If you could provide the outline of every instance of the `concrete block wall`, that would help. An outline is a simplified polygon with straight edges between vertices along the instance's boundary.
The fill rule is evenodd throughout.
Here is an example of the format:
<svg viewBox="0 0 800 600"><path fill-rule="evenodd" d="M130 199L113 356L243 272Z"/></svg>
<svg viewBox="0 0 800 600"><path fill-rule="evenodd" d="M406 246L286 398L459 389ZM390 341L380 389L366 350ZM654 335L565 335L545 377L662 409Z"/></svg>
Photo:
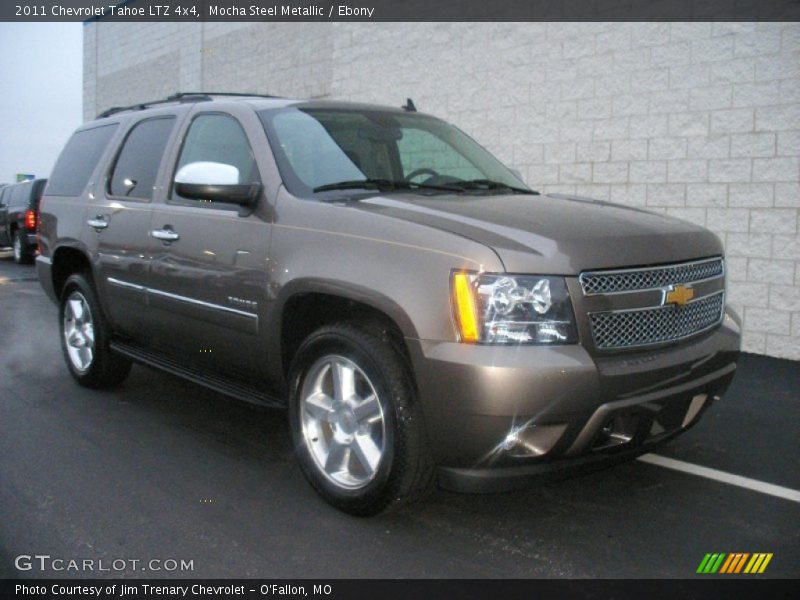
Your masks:
<svg viewBox="0 0 800 600"><path fill-rule="evenodd" d="M744 318L744 350L800 361L800 23L436 23L296 24L97 24L85 25L85 109L87 119L108 106L156 98L181 89L242 90L302 97L332 97L400 106L411 95L419 108L457 123L507 163L521 170L536 189L573 193L644 207L708 226L724 241L728 258L728 300Z"/></svg>

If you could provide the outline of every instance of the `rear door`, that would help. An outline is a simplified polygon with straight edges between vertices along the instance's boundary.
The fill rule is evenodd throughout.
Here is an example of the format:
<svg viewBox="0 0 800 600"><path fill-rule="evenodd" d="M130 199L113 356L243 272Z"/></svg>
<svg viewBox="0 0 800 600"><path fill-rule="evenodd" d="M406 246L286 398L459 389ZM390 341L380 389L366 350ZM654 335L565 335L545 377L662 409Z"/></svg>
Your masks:
<svg viewBox="0 0 800 600"><path fill-rule="evenodd" d="M168 344L182 359L205 368L259 378L265 365L264 352L259 340L259 314L266 303L266 285L267 255L271 222L263 201L252 211L244 212L236 205L186 199L168 189L165 202L154 205L152 225L152 256L149 301L161 344ZM266 142L266 138L250 139L264 129L253 127L248 134L241 121L249 117L258 126L255 114L245 110L236 115L229 112L196 110L184 127L181 144L171 163L170 182L181 167L191 163L204 162L224 163L238 168L240 183L259 183L261 179L253 152L254 144ZM162 239L168 233L173 239Z"/></svg>
<svg viewBox="0 0 800 600"><path fill-rule="evenodd" d="M146 309L146 290L150 260L148 245L153 200L164 195L163 186L158 185L165 151L176 129L180 117L168 112L134 120L128 128L101 181L98 181L89 199L86 215L86 245L92 250L99 286L103 287L106 309L116 332L136 341L148 343L151 331Z"/></svg>

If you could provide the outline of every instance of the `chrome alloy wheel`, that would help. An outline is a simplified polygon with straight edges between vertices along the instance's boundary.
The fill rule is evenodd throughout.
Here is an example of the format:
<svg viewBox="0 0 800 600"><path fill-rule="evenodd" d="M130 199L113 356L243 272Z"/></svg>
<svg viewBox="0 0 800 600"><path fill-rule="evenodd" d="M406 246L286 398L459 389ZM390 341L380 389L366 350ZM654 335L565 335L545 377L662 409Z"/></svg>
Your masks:
<svg viewBox="0 0 800 600"><path fill-rule="evenodd" d="M95 339L92 315L85 297L78 291L73 291L69 296L64 306L63 327L63 334L68 356L73 367L80 373L84 373L91 367L94 355Z"/></svg>
<svg viewBox="0 0 800 600"><path fill-rule="evenodd" d="M310 366L301 391L299 407L304 442L321 473L330 481L341 488L356 489L364 487L375 477L386 450L386 425L383 410L374 386L364 372L352 360L336 355L325 355Z"/></svg>

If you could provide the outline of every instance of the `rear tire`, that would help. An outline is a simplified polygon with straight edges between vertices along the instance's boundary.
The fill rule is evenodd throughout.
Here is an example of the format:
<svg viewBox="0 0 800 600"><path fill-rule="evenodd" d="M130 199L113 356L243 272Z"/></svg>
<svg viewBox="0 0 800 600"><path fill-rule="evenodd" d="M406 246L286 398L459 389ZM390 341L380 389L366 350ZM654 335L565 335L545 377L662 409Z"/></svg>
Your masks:
<svg viewBox="0 0 800 600"><path fill-rule="evenodd" d="M18 229L14 232L13 241L12 239L14 262L17 264L30 264L33 260L33 248L28 245L26 233Z"/></svg>
<svg viewBox="0 0 800 600"><path fill-rule="evenodd" d="M109 346L110 332L107 322L103 315L92 284L85 274L73 274L67 279L61 295L59 316L61 328L61 344L67 366L72 376L80 385L91 388L107 388L119 385L129 374L131 367L130 361L112 351Z"/></svg>
<svg viewBox="0 0 800 600"><path fill-rule="evenodd" d="M302 343L290 370L289 422L298 460L305 477L325 500L342 511L359 516L371 516L422 498L433 488L434 467L429 452L421 406L417 400L412 378L406 363L381 329L361 323L341 323L320 328Z"/></svg>

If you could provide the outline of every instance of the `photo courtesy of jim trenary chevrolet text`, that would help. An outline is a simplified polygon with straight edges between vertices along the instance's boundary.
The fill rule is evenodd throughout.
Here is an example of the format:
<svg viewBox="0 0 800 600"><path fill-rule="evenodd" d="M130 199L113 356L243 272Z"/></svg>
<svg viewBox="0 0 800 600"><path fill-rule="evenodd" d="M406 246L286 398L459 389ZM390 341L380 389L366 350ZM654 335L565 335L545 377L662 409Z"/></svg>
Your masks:
<svg viewBox="0 0 800 600"><path fill-rule="evenodd" d="M620 598L797 597L800 572L800 0L81 0L15 0L0 6L0 598L315 598Z"/></svg>

